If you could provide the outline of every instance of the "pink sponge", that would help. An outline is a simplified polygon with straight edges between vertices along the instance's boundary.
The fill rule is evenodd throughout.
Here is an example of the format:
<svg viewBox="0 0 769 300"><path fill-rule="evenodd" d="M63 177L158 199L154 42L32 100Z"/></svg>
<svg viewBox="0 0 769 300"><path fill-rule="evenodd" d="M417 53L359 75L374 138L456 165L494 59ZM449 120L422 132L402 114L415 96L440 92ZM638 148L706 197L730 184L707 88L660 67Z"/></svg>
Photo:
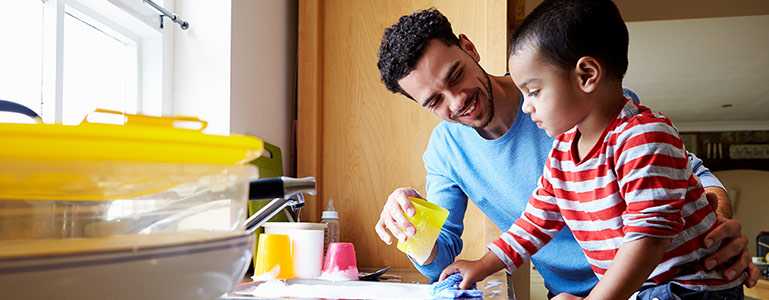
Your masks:
<svg viewBox="0 0 769 300"><path fill-rule="evenodd" d="M320 278L322 279L339 281L344 280L358 280L358 272L355 251L352 243L343 243L333 242L329 244L325 259L323 270Z"/></svg>

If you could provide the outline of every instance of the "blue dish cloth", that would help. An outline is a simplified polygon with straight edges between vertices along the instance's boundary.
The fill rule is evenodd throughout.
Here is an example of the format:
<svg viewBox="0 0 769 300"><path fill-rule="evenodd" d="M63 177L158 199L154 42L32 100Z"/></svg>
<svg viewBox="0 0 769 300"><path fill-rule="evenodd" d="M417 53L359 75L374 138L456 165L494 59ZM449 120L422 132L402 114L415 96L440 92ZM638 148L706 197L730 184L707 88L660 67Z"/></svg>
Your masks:
<svg viewBox="0 0 769 300"><path fill-rule="evenodd" d="M479 298L483 296L483 291L477 290L475 282L468 290L462 290L458 287L462 280L463 279L460 273L455 273L440 281L433 283L430 293L435 299L456 299Z"/></svg>

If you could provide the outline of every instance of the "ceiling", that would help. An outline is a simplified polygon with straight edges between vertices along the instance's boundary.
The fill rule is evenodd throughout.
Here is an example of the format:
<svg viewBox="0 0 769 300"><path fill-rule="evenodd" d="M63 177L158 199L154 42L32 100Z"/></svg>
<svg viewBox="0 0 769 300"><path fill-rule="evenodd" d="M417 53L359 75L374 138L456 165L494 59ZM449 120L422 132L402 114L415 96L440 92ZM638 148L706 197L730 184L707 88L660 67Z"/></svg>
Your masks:
<svg viewBox="0 0 769 300"><path fill-rule="evenodd" d="M670 118L681 131L714 130L769 130L769 15L628 22L630 36L629 67L623 84L639 93L642 104L652 107Z"/></svg>

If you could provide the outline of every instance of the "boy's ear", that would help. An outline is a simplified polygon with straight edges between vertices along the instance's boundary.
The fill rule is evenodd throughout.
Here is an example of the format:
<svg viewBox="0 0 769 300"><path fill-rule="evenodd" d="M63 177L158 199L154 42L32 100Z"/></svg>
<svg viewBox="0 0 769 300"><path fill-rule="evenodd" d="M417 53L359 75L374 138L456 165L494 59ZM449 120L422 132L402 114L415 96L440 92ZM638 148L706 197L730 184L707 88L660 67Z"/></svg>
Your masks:
<svg viewBox="0 0 769 300"><path fill-rule="evenodd" d="M589 93L595 90L603 72L602 66L598 60L594 58L589 56L585 56L580 58L577 63L575 68L576 78L579 86L584 92Z"/></svg>
<svg viewBox="0 0 769 300"><path fill-rule="evenodd" d="M459 37L459 45L461 49L462 49L470 55L476 62L480 62L480 56L477 49L474 45L472 41L464 34L459 34L458 39Z"/></svg>

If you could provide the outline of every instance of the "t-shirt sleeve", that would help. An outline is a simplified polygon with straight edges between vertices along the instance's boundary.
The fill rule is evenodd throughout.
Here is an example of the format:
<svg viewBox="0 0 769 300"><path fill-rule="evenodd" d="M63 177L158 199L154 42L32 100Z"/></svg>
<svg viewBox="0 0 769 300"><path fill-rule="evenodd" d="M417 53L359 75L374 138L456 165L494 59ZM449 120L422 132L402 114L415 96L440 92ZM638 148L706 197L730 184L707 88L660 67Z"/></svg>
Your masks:
<svg viewBox="0 0 769 300"><path fill-rule="evenodd" d="M704 165L702 160L692 153L687 151L689 162L694 174L699 178L701 182L703 187L718 187L722 189L726 190L723 185L717 177L711 173L709 169Z"/></svg>
<svg viewBox="0 0 769 300"><path fill-rule="evenodd" d="M452 179L452 173L448 164L441 159L440 152L443 148L443 142L434 133L422 158L427 172L426 181L426 196L427 200L437 204L449 211L449 215L440 232L435 245L438 247L437 256L434 261L426 265L421 265L409 258L420 273L433 280L437 280L443 269L453 262L462 249L463 245L461 238L463 230L463 221L467 206L468 199L455 180Z"/></svg>
<svg viewBox="0 0 769 300"><path fill-rule="evenodd" d="M636 117L628 122L615 141L616 145L614 149L615 168L620 191L627 205L623 215L625 242L648 236L652 237L671 238L683 229L683 219L681 214L692 180L696 181L692 174L688 158L676 129L664 119L651 117Z"/></svg>
<svg viewBox="0 0 769 300"><path fill-rule="evenodd" d="M544 171L538 182L538 186L533 192L521 217L513 223L509 230L505 232L496 240L487 246L505 265L508 272L512 273L534 254L551 240L555 234L563 228L565 224L555 199L552 185L548 179L548 169L550 165L548 160Z"/></svg>

